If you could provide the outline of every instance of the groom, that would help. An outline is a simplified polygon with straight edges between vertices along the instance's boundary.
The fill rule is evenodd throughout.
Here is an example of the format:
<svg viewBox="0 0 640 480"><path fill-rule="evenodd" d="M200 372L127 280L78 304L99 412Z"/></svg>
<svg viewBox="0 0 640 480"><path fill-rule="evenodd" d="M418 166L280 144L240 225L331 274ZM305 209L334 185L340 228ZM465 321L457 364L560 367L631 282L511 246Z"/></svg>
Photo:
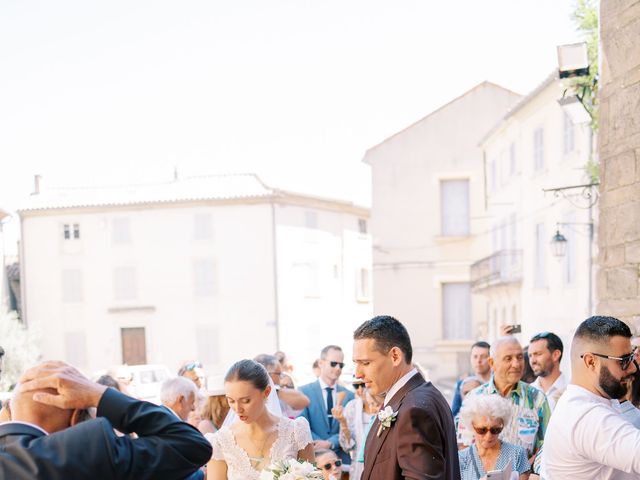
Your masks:
<svg viewBox="0 0 640 480"><path fill-rule="evenodd" d="M377 316L361 325L354 333L354 349L353 358L356 365L356 376L363 379L371 394L384 396L384 409L391 413L382 422L378 416L371 427L366 440L362 480L426 479L435 480L460 480L460 473L455 431L451 410L441 393L412 366L412 346L407 330L398 320L389 316Z"/></svg>

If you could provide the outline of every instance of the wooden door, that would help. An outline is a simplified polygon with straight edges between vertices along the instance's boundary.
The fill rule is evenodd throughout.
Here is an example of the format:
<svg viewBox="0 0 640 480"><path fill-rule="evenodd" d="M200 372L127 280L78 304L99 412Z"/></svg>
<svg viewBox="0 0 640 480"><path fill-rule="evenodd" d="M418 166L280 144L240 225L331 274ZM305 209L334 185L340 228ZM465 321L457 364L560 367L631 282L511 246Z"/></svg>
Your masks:
<svg viewBox="0 0 640 480"><path fill-rule="evenodd" d="M122 364L133 365L146 364L146 350L145 327L140 327L138 328L121 328L122 350Z"/></svg>

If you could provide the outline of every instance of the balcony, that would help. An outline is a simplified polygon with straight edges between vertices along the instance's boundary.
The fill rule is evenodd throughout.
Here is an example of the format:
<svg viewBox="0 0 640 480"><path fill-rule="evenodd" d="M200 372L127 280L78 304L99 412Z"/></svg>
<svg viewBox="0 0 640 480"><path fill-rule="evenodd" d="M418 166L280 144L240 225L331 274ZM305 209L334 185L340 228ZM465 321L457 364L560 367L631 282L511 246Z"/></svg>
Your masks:
<svg viewBox="0 0 640 480"><path fill-rule="evenodd" d="M522 280L522 250L502 250L495 253L472 264L470 268L471 287L473 292L479 292L494 287L520 283Z"/></svg>

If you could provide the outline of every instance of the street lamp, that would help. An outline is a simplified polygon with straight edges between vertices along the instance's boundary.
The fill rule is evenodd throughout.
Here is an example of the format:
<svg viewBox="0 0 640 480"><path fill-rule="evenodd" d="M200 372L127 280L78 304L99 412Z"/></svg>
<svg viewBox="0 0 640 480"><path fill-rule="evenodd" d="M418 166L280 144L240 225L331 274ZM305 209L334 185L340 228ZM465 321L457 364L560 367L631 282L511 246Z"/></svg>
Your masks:
<svg viewBox="0 0 640 480"><path fill-rule="evenodd" d="M593 253L594 231L593 206L597 203L599 196L597 188L600 182L593 182L588 184L567 186L547 189L543 189L543 192L549 192L570 202L574 207L588 210L588 222L584 223L557 223L556 233L552 238L550 243L555 257L561 259L566 253L566 248L568 241L566 237L559 232L560 226L565 226L580 225L588 227L589 240L588 245L588 311L591 316L593 307ZM581 205L572 199L573 195L566 193L581 190L583 191L576 196L586 203L586 205Z"/></svg>
<svg viewBox="0 0 640 480"><path fill-rule="evenodd" d="M580 43L577 43L561 45L557 47L558 62L559 70L559 78L567 78L579 76L585 76L589 74L589 63L587 45L585 41Z"/></svg>
<svg viewBox="0 0 640 480"><path fill-rule="evenodd" d="M566 253L567 238L559 232L559 229L557 229L556 234L552 237L551 241L551 245L552 251L554 256L560 259L564 257Z"/></svg>

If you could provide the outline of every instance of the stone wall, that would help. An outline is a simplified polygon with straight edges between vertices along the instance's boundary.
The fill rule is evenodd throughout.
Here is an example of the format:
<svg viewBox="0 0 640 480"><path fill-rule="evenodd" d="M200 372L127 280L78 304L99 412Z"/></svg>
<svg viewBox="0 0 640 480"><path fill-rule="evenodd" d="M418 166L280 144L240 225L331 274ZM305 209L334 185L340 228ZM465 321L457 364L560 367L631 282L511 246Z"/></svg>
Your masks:
<svg viewBox="0 0 640 480"><path fill-rule="evenodd" d="M602 0L600 10L602 67L600 82L600 123L598 139L601 174L600 223L598 235L599 255L599 268L597 282L597 314L616 316L626 321L640 333L640 100L640 0Z"/></svg>

